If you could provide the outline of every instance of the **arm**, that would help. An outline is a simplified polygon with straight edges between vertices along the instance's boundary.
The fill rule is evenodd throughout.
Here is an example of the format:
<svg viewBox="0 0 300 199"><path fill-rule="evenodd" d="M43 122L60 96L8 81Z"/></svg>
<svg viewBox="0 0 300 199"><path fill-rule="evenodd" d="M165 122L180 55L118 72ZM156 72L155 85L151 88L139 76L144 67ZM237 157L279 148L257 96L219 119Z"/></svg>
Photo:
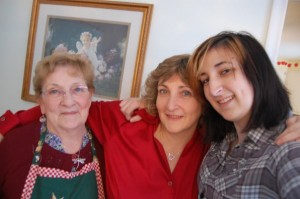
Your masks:
<svg viewBox="0 0 300 199"><path fill-rule="evenodd" d="M36 106L32 108L25 111L19 111L14 114L10 111L9 110L4 113L0 118L0 132L3 136L4 135L12 129L20 125L23 125L35 120L39 118L41 115L40 107L38 106Z"/></svg>
<svg viewBox="0 0 300 199"><path fill-rule="evenodd" d="M36 106L32 108L31 109L19 111L14 114L10 111L9 110L4 113L0 118L0 142L4 135L15 127L26 124L39 118L41 115L40 107ZM95 107L90 110L88 118L88 122L95 133L96 134L100 133L99 126L99 122L102 117L101 116L101 109L100 107L102 103L101 102L94 102L91 104ZM127 100L126 102L122 102L121 109L123 114L130 119L132 114L133 114L133 111L139 107L143 107L141 101L136 98L136 100ZM133 121L139 121L140 117L138 115L137 117L133 117ZM104 104L108 104L104 106L104 107L108 105L108 107L114 107L108 103L103 103ZM114 115L108 113L104 119L108 119L107 115L112 116ZM99 109L95 108L96 107L100 108ZM112 110L107 109L110 111Z"/></svg>
<svg viewBox="0 0 300 199"><path fill-rule="evenodd" d="M286 123L287 127L283 133L277 138L276 143L276 144L281 145L287 142L292 141L300 141L300 116L294 116L290 118L286 121Z"/></svg>
<svg viewBox="0 0 300 199"><path fill-rule="evenodd" d="M123 100L120 104L121 112L125 115L126 119L130 121L130 122L134 122L142 120L140 119L142 118L138 115L134 114L136 110L142 109L146 107L145 106L144 101L140 98L129 98L125 100Z"/></svg>

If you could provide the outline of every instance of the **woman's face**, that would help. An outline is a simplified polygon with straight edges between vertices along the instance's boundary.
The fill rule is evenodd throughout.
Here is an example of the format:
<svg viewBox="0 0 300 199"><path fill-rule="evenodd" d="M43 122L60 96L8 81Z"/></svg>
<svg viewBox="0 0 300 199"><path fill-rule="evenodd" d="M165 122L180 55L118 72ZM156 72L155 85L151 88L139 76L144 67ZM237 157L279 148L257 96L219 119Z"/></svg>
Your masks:
<svg viewBox="0 0 300 199"><path fill-rule="evenodd" d="M170 133L177 134L181 134L192 135L196 129L201 113L201 106L199 102L195 97L193 91L188 85L184 83L178 75L174 75L164 82L159 82L158 87L158 94L156 104L161 123L161 127Z"/></svg>
<svg viewBox="0 0 300 199"><path fill-rule="evenodd" d="M46 115L47 119L47 126L50 132L57 133L73 130L85 128L85 123L87 119L88 114L91 103L92 92L87 89L86 82L82 74L70 66L57 66L53 73L49 74L46 78L43 85L43 92L39 100L40 105L42 113Z"/></svg>
<svg viewBox="0 0 300 199"><path fill-rule="evenodd" d="M238 62L236 55L221 48L222 49L213 49L208 52L203 62L203 66L200 70L200 80L203 86L205 96L209 102L218 113L223 116L224 119L234 122L236 127L243 129L249 120L254 97L253 87L247 79Z"/></svg>

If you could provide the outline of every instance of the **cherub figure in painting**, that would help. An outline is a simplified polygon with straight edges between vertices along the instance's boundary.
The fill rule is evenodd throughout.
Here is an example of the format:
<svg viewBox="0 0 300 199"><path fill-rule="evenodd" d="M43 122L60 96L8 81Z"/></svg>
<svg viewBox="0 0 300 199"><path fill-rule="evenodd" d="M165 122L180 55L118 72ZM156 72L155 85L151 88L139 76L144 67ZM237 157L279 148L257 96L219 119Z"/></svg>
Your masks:
<svg viewBox="0 0 300 199"><path fill-rule="evenodd" d="M105 73L107 69L106 68L106 63L101 55L97 56L97 48L98 44L101 40L101 37L95 38L97 37L92 37L92 34L89 32L82 32L80 37L80 41L77 41L76 43L76 47L78 51L77 54L81 54L87 56L93 65L95 69L95 74L97 78L101 73Z"/></svg>

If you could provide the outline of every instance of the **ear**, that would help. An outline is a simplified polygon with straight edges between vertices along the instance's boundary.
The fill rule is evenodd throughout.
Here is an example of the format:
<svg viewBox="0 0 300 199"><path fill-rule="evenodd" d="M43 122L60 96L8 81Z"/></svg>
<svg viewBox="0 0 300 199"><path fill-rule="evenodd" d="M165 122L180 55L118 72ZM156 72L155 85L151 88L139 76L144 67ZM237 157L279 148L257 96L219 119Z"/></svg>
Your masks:
<svg viewBox="0 0 300 199"><path fill-rule="evenodd" d="M94 89L89 89L90 94L90 98L92 98L95 92Z"/></svg>
<svg viewBox="0 0 300 199"><path fill-rule="evenodd" d="M39 104L40 105L41 113L44 114L45 114L45 106L43 100L40 98L39 97L36 101L38 105Z"/></svg>

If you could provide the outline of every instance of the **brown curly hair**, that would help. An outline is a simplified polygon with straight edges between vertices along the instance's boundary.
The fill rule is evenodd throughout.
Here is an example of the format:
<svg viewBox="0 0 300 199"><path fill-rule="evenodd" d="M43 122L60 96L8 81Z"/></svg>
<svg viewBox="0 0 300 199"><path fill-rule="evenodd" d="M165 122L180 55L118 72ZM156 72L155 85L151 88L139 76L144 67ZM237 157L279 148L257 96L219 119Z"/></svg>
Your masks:
<svg viewBox="0 0 300 199"><path fill-rule="evenodd" d="M158 83L160 82L164 82L170 78L175 74L179 76L183 82L189 85L189 78L187 70L187 65L190 55L186 54L181 54L183 55L177 55L170 57L166 59L157 66L157 68L150 73L146 80L144 88L144 93L142 96L143 100L144 100L147 112L152 115L157 116L158 112L157 113L156 103L158 92ZM200 98L199 91L198 89L194 89L193 92L200 104L201 102L202 104L202 99Z"/></svg>

